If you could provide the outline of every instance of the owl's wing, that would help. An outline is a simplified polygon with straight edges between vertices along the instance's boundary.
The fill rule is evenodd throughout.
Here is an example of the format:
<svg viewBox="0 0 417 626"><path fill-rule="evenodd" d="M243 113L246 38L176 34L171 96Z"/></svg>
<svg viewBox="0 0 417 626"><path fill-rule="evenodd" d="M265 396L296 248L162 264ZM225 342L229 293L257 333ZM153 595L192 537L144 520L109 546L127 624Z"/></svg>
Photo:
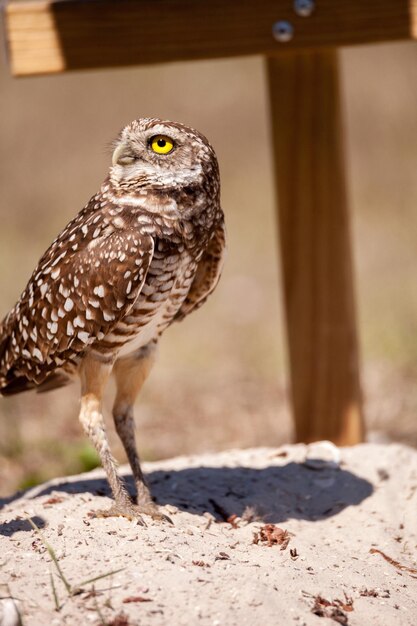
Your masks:
<svg viewBox="0 0 417 626"><path fill-rule="evenodd" d="M64 245L52 247L43 257L15 308L5 321L3 333L7 330L8 340L3 357L3 376L5 365L39 384L55 368L72 359L89 346L102 339L127 314L140 293L153 255L154 243L151 236L127 229L104 229L100 235L75 244L67 237Z"/></svg>
<svg viewBox="0 0 417 626"><path fill-rule="evenodd" d="M196 273L187 296L184 301L175 317L177 321L181 320L187 315L201 306L216 287L220 277L225 257L226 247L226 234L223 220L218 226L198 265Z"/></svg>

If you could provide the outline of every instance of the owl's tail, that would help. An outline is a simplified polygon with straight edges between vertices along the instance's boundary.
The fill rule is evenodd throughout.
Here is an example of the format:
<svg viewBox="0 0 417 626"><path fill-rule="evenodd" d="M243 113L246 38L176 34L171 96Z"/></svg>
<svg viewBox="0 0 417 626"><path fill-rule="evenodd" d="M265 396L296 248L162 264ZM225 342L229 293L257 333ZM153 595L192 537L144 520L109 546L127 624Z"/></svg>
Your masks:
<svg viewBox="0 0 417 626"><path fill-rule="evenodd" d="M13 388L16 378L13 372L13 365L11 362L11 352L10 348L11 338L11 332L13 327L14 319L13 312L10 312L8 316L0 323L0 395L8 395L10 387Z"/></svg>
<svg viewBox="0 0 417 626"><path fill-rule="evenodd" d="M0 393L2 393L2 389L7 383L7 374L9 367L8 362L8 350L10 343L10 320L8 315L0 324Z"/></svg>
<svg viewBox="0 0 417 626"><path fill-rule="evenodd" d="M13 359L10 347L13 326L15 322L13 311L0 323L0 396L7 396L34 389L38 392L42 392L49 391L64 386L70 382L70 378L61 372L52 372L42 383L38 384L19 372Z"/></svg>
<svg viewBox="0 0 417 626"><path fill-rule="evenodd" d="M28 380L25 376L20 375L15 369L12 355L11 342L12 331L15 320L14 312L11 311L0 324L0 395L10 395L34 388L36 386L33 382Z"/></svg>

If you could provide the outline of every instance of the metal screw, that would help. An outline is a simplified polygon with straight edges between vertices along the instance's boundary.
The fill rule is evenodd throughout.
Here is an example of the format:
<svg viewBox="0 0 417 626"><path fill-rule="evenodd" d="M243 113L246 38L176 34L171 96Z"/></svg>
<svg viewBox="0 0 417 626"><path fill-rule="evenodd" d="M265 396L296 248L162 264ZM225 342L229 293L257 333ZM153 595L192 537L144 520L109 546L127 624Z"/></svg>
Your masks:
<svg viewBox="0 0 417 626"><path fill-rule="evenodd" d="M282 20L277 22L273 25L273 35L275 39L279 42L286 42L290 41L293 37L294 31L293 27L291 23L287 21Z"/></svg>
<svg viewBox="0 0 417 626"><path fill-rule="evenodd" d="M294 10L296 14L303 17L307 17L311 15L315 8L315 4L314 0L294 0Z"/></svg>

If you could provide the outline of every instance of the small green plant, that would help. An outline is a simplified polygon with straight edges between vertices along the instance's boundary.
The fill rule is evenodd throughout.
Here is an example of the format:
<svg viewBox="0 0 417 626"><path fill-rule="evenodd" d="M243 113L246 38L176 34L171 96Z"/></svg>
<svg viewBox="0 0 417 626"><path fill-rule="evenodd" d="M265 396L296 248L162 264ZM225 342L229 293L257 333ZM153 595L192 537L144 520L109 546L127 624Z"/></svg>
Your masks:
<svg viewBox="0 0 417 626"><path fill-rule="evenodd" d="M38 485L45 481L45 477L42 473L34 471L26 474L24 478L19 482L18 489L21 490L25 490Z"/></svg>
<svg viewBox="0 0 417 626"><path fill-rule="evenodd" d="M100 459L95 449L90 445L86 443L79 446L77 453L77 458L79 462L81 471L89 471L99 466L100 466Z"/></svg>

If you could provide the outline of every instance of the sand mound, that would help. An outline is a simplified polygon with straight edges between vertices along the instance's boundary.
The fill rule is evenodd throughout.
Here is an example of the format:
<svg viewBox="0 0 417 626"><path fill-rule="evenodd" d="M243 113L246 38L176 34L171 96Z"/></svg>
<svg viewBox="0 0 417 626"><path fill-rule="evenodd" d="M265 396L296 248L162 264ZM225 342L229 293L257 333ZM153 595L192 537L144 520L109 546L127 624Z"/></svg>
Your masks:
<svg viewBox="0 0 417 626"><path fill-rule="evenodd" d="M89 512L110 505L109 493L102 471L52 481L0 502L0 625L14 626L20 613L25 626L104 624L115 626L140 625L289 625L364 624L416 626L417 620L417 451L400 445L363 445L339 450L329 443L225 452L145 464L153 493L174 525L156 523L148 519L146 529L123 518L100 519L89 516ZM41 531L35 531L27 519L31 519ZM70 587L66 590L58 568ZM54 564L47 544L54 550Z"/></svg>

